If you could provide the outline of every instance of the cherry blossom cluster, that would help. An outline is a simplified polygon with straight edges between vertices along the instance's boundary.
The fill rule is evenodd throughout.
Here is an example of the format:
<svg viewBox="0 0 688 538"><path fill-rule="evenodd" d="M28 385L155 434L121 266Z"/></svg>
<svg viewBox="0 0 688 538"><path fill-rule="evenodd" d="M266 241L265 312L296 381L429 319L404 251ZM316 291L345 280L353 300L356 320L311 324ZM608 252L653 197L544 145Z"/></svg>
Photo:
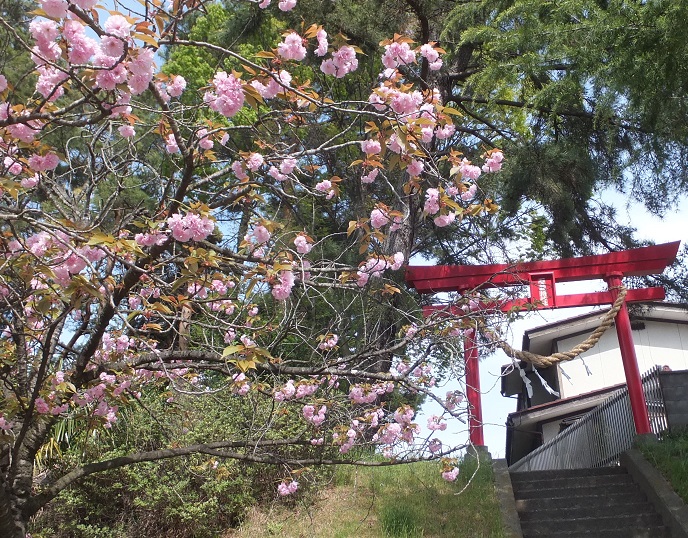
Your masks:
<svg viewBox="0 0 688 538"><path fill-rule="evenodd" d="M214 221L210 218L190 212L182 216L178 212L167 219L167 224L173 236L177 241L186 242L193 240L198 241L202 240L212 233L215 227Z"/></svg>
<svg viewBox="0 0 688 538"><path fill-rule="evenodd" d="M284 301L289 297L292 291L295 281L294 273L289 270L285 271L281 271L278 279L278 283L274 284L271 291L273 297L279 301Z"/></svg>
<svg viewBox="0 0 688 538"><path fill-rule="evenodd" d="M8 244L9 251L17 257L25 253L29 253L38 258L42 258L50 263L50 274L38 274L34 284L36 290L45 289L47 281L53 281L64 286L68 285L71 280L72 276L82 273L85 269L90 269L107 255L105 250L94 246L82 245L72 239L64 232L57 230L53 232L42 231L25 238L23 245L18 239L11 240Z"/></svg>
<svg viewBox="0 0 688 538"><path fill-rule="evenodd" d="M239 396L243 396L247 394L251 389L251 385L248 381L245 374L242 372L233 375L233 392Z"/></svg>
<svg viewBox="0 0 688 538"><path fill-rule="evenodd" d="M356 70L358 66L358 62L354 48L350 46L343 46L332 54L332 58L323 61L320 68L322 72L328 75L333 75L337 78L342 78L348 74Z"/></svg>
<svg viewBox="0 0 688 538"><path fill-rule="evenodd" d="M308 236L304 234L299 234L294 240L293 242L295 246L298 253L302 255L308 254L312 248L312 244L309 240Z"/></svg>
<svg viewBox="0 0 688 538"><path fill-rule="evenodd" d="M290 379L279 389L273 393L273 398L279 402L294 399L303 399L316 393L324 379L308 380L303 380L295 383L294 380Z"/></svg>
<svg viewBox="0 0 688 538"><path fill-rule="evenodd" d="M451 172L458 172L460 188L453 183L444 188L430 188L426 190L425 195L424 212L428 215L436 215L433 220L436 226L444 227L454 222L457 216L457 211L451 209L456 207L458 201L470 202L475 196L478 187L474 181L484 172L489 173L498 171L502 168L503 154L498 150L494 150L486 154L486 164L481 168L473 164L464 157L458 165L453 168Z"/></svg>
<svg viewBox="0 0 688 538"><path fill-rule="evenodd" d="M439 416L435 415L431 415L427 421L427 428L432 431L438 431L436 430L443 431L447 429L447 423Z"/></svg>
<svg viewBox="0 0 688 538"><path fill-rule="evenodd" d="M326 417L327 407L328 406L322 405L316 414L316 408L311 405L305 405L303 408L303 415L306 420L314 425L314 426L319 427L324 421Z"/></svg>
<svg viewBox="0 0 688 538"><path fill-rule="evenodd" d="M349 397L352 402L356 404L371 404L376 402L378 398L386 394L393 392L394 388L394 384L390 382L384 382L386 383L364 384L357 384L351 387L349 394Z"/></svg>
<svg viewBox="0 0 688 538"><path fill-rule="evenodd" d="M244 105L245 97L242 81L231 73L229 74L223 71L219 71L214 77L212 81L212 89L207 91L204 96L204 102L213 110L229 118L233 117Z"/></svg>
<svg viewBox="0 0 688 538"><path fill-rule="evenodd" d="M334 349L337 345L338 341L338 335L334 334L328 334L324 336L323 335L322 339L318 345L318 349L325 351Z"/></svg>
<svg viewBox="0 0 688 538"><path fill-rule="evenodd" d="M278 494L281 496L285 496L293 494L298 490L299 485L297 481L292 480L288 482L285 481L279 484L277 488Z"/></svg>
<svg viewBox="0 0 688 538"><path fill-rule="evenodd" d="M413 443L416 435L421 432L418 425L412 422L415 414L413 408L407 405L403 405L394 412L393 417L394 421L381 427L378 432L373 438L373 440L387 446L383 452L387 455L391 455L394 444L401 442L409 444Z"/></svg>
<svg viewBox="0 0 688 538"><path fill-rule="evenodd" d="M405 260L403 253L397 251L391 259L384 257L379 257L375 256L370 258L360 266L357 272L357 285L360 287L364 287L368 282L371 277L381 277L386 269L397 270L401 267Z"/></svg>

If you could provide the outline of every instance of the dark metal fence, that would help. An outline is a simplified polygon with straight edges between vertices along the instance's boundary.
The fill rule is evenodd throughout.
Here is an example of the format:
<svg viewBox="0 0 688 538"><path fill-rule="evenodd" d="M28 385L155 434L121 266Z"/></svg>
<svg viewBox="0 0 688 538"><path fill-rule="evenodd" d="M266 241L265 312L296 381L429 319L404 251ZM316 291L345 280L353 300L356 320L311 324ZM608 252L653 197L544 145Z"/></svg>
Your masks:
<svg viewBox="0 0 688 538"><path fill-rule="evenodd" d="M635 429L627 387L618 390L600 405L589 412L561 433L525 457L510 466L510 471L519 471L586 468L609 466L617 463L620 454L632 447L635 436ZM657 366L642 376L642 383L653 433L658 435L667 430L667 421L659 375L661 368Z"/></svg>

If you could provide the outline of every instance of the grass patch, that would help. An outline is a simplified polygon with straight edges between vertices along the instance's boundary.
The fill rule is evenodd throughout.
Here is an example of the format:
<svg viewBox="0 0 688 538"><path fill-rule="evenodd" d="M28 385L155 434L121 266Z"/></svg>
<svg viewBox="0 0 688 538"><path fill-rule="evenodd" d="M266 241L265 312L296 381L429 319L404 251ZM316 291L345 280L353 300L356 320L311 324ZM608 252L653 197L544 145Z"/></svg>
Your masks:
<svg viewBox="0 0 688 538"><path fill-rule="evenodd" d="M662 474L666 478L678 495L682 498L684 502L688 503L688 429L683 431L666 435L662 439L659 443L643 443L638 447L648 461L654 465Z"/></svg>
<svg viewBox="0 0 688 538"><path fill-rule="evenodd" d="M461 472L456 482L448 483L441 478L439 464L430 462L379 468L339 468L331 485L323 489L312 504L298 503L290 507L276 501L272 506L254 510L240 529L228 532L224 538L252 538L273 536L290 537L354 538L423 538L502 537L503 533L500 514L494 491L492 471L489 462L482 461L479 466L475 456L469 456L461 463Z"/></svg>

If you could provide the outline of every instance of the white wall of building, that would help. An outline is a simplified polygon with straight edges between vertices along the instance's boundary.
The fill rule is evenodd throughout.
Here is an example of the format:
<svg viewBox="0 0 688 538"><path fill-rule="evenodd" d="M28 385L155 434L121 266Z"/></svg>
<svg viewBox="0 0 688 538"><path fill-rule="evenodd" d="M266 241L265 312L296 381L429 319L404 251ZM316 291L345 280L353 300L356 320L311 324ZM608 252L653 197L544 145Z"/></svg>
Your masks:
<svg viewBox="0 0 688 538"><path fill-rule="evenodd" d="M602 337L596 346L582 355L577 359L559 364L562 372L560 383L561 398L566 398L626 382L615 329L611 327ZM673 370L688 370L688 324L671 322L666 320L660 321L644 321L645 329L632 331L640 374L644 373L657 365L667 365ZM585 339L587 335L579 335L557 341L558 351L570 350ZM563 373L569 376L569 381Z"/></svg>

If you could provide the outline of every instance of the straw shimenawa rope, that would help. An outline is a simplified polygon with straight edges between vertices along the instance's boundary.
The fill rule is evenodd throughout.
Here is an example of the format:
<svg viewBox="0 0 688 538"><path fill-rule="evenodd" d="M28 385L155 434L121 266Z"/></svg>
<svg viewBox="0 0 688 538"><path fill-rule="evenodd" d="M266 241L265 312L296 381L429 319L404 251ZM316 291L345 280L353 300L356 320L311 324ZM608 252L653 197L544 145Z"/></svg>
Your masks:
<svg viewBox="0 0 688 538"><path fill-rule="evenodd" d="M497 346L504 350L507 355L533 364L539 367L547 367L560 362L571 360L595 346L607 329L613 325L616 316L623 304L628 290L622 286L613 289L618 289L618 295L611 308L603 318L600 324L587 339L568 351L554 353L548 356L544 356L526 351L516 350L511 347L507 342L499 340L495 342Z"/></svg>

